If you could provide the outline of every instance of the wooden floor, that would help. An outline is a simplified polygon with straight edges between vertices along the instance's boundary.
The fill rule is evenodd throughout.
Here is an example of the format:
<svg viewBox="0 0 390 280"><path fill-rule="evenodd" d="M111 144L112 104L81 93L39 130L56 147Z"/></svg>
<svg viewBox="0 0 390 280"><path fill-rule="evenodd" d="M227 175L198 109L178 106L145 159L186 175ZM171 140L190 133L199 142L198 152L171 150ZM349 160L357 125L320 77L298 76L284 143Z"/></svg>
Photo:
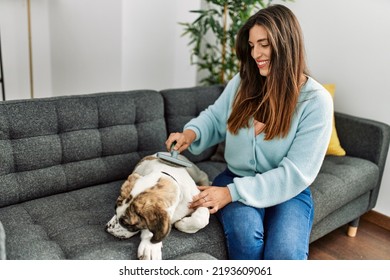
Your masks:
<svg viewBox="0 0 390 280"><path fill-rule="evenodd" d="M390 260L390 231L387 227L383 227L372 222L364 217L360 219L360 222L356 237L351 237L347 236L347 226L344 226L317 240L310 244L309 255L309 260Z"/></svg>

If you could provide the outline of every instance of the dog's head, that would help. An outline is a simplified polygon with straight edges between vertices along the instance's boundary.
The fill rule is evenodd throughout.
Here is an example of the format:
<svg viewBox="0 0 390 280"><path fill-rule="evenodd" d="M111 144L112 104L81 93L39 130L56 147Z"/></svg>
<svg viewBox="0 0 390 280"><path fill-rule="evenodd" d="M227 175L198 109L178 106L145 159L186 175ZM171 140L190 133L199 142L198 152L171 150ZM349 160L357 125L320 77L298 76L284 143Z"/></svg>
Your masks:
<svg viewBox="0 0 390 280"><path fill-rule="evenodd" d="M161 242L169 233L171 228L171 215L169 208L174 204L177 197L177 189L174 183L167 178L161 177L149 187L144 184L150 184L150 180L133 172L128 178L126 182L122 185L120 195L117 200L116 205L116 214L113 218L107 225L107 231L118 237L127 238L132 236L140 230L147 229L153 233L151 241L153 243Z"/></svg>

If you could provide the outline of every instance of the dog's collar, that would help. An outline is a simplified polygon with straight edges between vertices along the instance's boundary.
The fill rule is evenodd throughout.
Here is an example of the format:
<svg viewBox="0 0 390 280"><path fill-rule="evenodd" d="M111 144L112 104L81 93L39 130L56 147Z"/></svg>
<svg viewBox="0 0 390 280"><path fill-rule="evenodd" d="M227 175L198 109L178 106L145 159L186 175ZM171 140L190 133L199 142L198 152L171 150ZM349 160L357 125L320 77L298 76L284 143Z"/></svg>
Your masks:
<svg viewBox="0 0 390 280"><path fill-rule="evenodd" d="M175 181L178 183L178 181L174 178L176 177L174 177L170 174L166 172L162 171L160 172L170 177Z"/></svg>

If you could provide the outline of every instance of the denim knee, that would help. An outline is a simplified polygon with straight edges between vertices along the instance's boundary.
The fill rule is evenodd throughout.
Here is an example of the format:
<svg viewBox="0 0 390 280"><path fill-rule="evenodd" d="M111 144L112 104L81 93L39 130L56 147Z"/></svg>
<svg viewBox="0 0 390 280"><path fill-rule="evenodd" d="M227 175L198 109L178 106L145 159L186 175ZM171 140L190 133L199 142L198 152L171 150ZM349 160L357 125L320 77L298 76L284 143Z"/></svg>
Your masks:
<svg viewBox="0 0 390 280"><path fill-rule="evenodd" d="M287 235L286 237L286 242L282 242L278 244L273 244L272 249L266 248L268 249L264 251L264 259L269 260L306 260L308 257L308 249L306 249L306 246L302 246L300 239L297 243L288 241L289 237Z"/></svg>
<svg viewBox="0 0 390 280"><path fill-rule="evenodd" d="M264 211L261 209L257 209L243 204L239 202L233 202L224 207L224 208L217 212L217 216L223 226L225 236L227 244L229 259L260 259L263 253L264 237L264 228L263 223Z"/></svg>
<svg viewBox="0 0 390 280"><path fill-rule="evenodd" d="M309 187L295 197L281 204L271 207L266 210L266 217L265 226L266 230L264 255L264 259L276 260L303 260L308 258L309 242L314 215L314 207Z"/></svg>

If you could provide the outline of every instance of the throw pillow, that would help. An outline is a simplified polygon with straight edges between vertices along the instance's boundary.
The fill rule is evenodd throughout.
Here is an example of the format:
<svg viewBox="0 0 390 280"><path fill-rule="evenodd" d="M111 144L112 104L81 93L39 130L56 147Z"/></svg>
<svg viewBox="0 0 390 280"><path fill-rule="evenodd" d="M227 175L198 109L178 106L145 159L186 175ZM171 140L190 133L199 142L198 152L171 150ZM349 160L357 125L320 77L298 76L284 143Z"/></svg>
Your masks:
<svg viewBox="0 0 390 280"><path fill-rule="evenodd" d="M339 140L335 124L335 117L333 116L332 132L330 142L328 146L327 152L326 155L343 156L347 153L346 152L342 147ZM323 85L328 91L331 95L333 99L334 97L335 89L335 85L333 84L323 84Z"/></svg>

